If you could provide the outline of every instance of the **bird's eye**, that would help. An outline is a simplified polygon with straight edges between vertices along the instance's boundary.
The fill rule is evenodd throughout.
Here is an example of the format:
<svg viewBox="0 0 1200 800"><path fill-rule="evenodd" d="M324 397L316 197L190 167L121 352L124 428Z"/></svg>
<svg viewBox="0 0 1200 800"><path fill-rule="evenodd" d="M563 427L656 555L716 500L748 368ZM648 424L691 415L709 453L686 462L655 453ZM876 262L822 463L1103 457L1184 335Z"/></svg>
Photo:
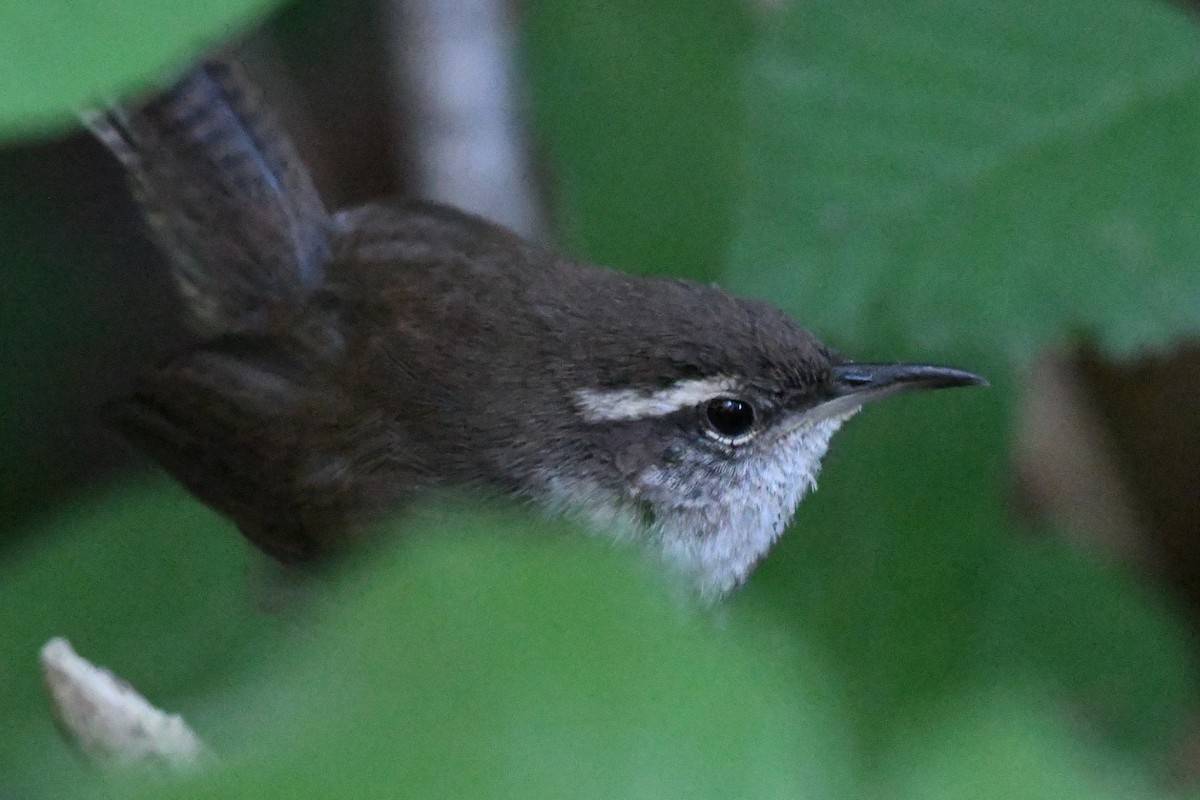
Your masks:
<svg viewBox="0 0 1200 800"><path fill-rule="evenodd" d="M741 400L727 397L719 397L708 401L704 409L705 416L712 429L721 436L733 439L743 436L751 430L754 422L754 411L751 405Z"/></svg>

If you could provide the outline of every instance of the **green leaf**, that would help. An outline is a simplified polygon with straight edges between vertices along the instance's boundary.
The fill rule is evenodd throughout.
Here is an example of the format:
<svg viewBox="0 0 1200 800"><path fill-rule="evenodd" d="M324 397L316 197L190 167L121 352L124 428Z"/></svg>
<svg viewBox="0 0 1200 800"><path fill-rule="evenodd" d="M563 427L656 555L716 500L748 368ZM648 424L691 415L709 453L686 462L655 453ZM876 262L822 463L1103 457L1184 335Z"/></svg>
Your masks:
<svg viewBox="0 0 1200 800"><path fill-rule="evenodd" d="M933 730L915 734L888 765L888 785L878 795L906 800L955 800L968 797L978 800L1020 798L1055 800L1092 800L1167 797L1168 793L1154 793L1144 771L1127 759L1102 748L1082 742L1055 714L1045 698L1016 692L995 691L960 697Z"/></svg>
<svg viewBox="0 0 1200 800"><path fill-rule="evenodd" d="M560 232L571 250L599 262L633 269L710 280L719 272L732 232L737 182L737 151L744 125L736 68L750 41L743 3L726 0L662 0L650 4L637 0L528 3L524 14L527 59L534 100L535 132L552 168Z"/></svg>
<svg viewBox="0 0 1200 800"><path fill-rule="evenodd" d="M39 2L0 0L0 113L0 136L28 136L70 124L78 111L141 86L260 17L277 5L276 0L218 0L184 3L147 0L46 0Z"/></svg>
<svg viewBox="0 0 1200 800"><path fill-rule="evenodd" d="M862 750L868 762L903 738L932 701L975 682L977 663L974 652L976 630L987 611L991 569L1004 558L1004 543L997 528L998 491L1003 468L1004 401L1000 391L965 390L896 398L866 409L835 436L816 492L802 503L794 523L749 582L751 591L765 591L801 636L813 637L834 651L846 682Z"/></svg>
<svg viewBox="0 0 1200 800"><path fill-rule="evenodd" d="M743 290L778 299L792 312L851 351L883 355L898 342L945 351L968 349L1021 356L1082 329L1115 349L1162 341L1195 329L1200 321L1200 148L1200 42L1185 9L1158 2L1093 3L1086 0L1039 0L1034 3L823 1L788 4L765 23L745 76L751 119L747 144L748 186L730 279Z"/></svg>
<svg viewBox="0 0 1200 800"><path fill-rule="evenodd" d="M848 796L847 740L814 652L799 653L794 645L769 645L769 632L741 617L727 619L722 631L667 590L664 576L594 541L516 516L432 513L402 522L407 543L371 556L367 579L339 593L322 621L293 643L291 656L271 666L248 691L229 696L223 734L208 737L226 756L215 771L180 785L170 796L194 798L285 797L728 797L831 798Z"/></svg>
<svg viewBox="0 0 1200 800"><path fill-rule="evenodd" d="M1163 596L1161 587L1144 585L1124 570L1102 563L1061 536L1017 542L993 568L985 611L974 635L978 672L1011 681L1017 675L1057 697L1060 707L1076 718L1086 718L1124 748L1154 754L1173 752L1188 735L1200 703L1196 687L1200 685L1191 625Z"/></svg>
<svg viewBox="0 0 1200 800"><path fill-rule="evenodd" d="M6 794L42 797L52 786L71 785L85 778L77 760L53 727L36 660L41 646L53 636L67 636L82 656L115 669L152 700L176 711L228 682L241 670L250 642L263 634L266 620L254 611L246 567L247 548L231 526L178 489L158 479L121 486L97 500L82 501L25 531L20 548L8 548L0 573L0 685L0 719L5 720L5 735L0 738L0 769Z"/></svg>
<svg viewBox="0 0 1200 800"><path fill-rule="evenodd" d="M952 698L1000 683L1053 695L1061 708L1111 747L1148 758L1161 758L1181 738L1200 704L1195 659L1186 624L1161 597L1062 542L1033 540L1048 533L1018 530L1009 518L1003 495L1007 465L1004 445L1011 404L1012 385L1002 380L989 389L897 398L867 409L835 437L818 492L802 504L794 524L750 581L751 600L764 591L801 637L826 645L836 655L867 765L875 767Z"/></svg>

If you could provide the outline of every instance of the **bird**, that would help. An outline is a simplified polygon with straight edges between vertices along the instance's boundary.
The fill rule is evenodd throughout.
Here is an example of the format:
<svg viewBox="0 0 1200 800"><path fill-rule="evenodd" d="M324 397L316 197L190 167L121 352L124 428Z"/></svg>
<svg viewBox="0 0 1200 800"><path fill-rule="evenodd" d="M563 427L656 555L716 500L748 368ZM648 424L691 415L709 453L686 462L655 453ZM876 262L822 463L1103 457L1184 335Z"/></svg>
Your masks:
<svg viewBox="0 0 1200 800"><path fill-rule="evenodd" d="M194 65L174 83L145 102L90 111L84 121L122 167L151 236L163 252L196 341L150 372L132 394L109 401L104 412L125 436L199 499L233 521L253 545L284 564L318 563L355 545L373 523L437 491L491 491L576 520L599 535L640 542L710 597L721 597L743 583L788 525L799 503L813 488L831 437L864 403L899 391L985 384L973 372L926 364L860 363L847 359L771 304L687 280L633 275L565 257L478 216L440 204L398 198L330 211L264 97L235 59L213 56Z"/></svg>

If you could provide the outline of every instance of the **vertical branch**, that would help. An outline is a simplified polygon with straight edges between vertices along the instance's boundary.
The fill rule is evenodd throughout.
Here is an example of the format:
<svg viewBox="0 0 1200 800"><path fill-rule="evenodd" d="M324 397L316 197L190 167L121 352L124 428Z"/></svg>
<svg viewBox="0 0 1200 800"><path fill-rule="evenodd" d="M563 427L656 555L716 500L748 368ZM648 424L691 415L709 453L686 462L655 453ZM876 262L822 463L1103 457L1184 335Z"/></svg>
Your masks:
<svg viewBox="0 0 1200 800"><path fill-rule="evenodd" d="M499 222L526 236L538 239L544 228L531 169L525 129L521 121L521 88L518 80L514 24L507 0L389 0L388 11L395 64L395 84L407 137L413 149L417 192L431 200L449 203Z"/></svg>

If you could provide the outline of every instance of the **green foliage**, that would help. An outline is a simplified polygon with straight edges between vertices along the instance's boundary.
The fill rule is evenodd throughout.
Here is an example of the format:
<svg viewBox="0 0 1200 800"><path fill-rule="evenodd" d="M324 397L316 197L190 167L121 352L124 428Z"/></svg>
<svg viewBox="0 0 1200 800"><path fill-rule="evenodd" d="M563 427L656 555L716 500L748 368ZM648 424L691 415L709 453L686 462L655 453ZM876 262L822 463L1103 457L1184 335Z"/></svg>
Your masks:
<svg viewBox="0 0 1200 800"><path fill-rule="evenodd" d="M42 522L0 569L1 792L22 796L155 794L189 797L337 796L1110 797L1151 794L1152 776L1199 706L1193 641L1170 605L1126 574L1011 520L1004 495L1017 366L1036 348L1083 329L1120 348L1194 332L1200 276L1196 269L1197 33L1180 12L1158 3L1045 0L1028 3L761 2L527 3L527 51L538 136L557 182L556 209L575 250L607 263L722 282L780 303L848 352L867 358L916 357L980 369L993 388L897 399L863 412L835 442L820 489L744 591L718 609L697 611L648 566L556 526L505 513L436 511L395 523L406 536L281 614L256 613L242 546L227 525L161 481L125 487ZM37 646L60 633L170 709L184 711L224 757L213 771L169 785L93 784L54 738L32 667ZM10 131L63 117L80 101L148 76L205 27L181 23L159 42L137 42L160 11L143 11L107 70L80 67L90 47L84 15L59 22L23 7L6 16L0 46L34 21L68 50L45 96L16 89L29 46L0 57L0 124Z"/></svg>
<svg viewBox="0 0 1200 800"><path fill-rule="evenodd" d="M885 795L902 800L956 800L967 797L977 800L1020 798L1055 800L1102 800L1124 798L1147 798L1156 796L1134 763L1100 755L1080 742L1067 728L1055 709L1037 705L1035 698L999 691L960 699L958 708L946 711L936 727L927 733L912 736L890 766Z"/></svg>
<svg viewBox="0 0 1200 800"><path fill-rule="evenodd" d="M1050 695L1063 710L1086 718L1095 735L1115 747L1153 757L1173 746L1196 705L1197 677L1187 627L1169 613L1161 600L1124 574L1040 533L1016 530L1004 514L1004 387L970 401L952 394L897 399L850 422L827 463L820 491L802 505L795 525L751 580L751 588L767 592L799 632L837 652L866 757L872 762L885 758L942 699L999 682Z"/></svg>
<svg viewBox="0 0 1200 800"><path fill-rule="evenodd" d="M526 24L529 75L534 93L538 142L550 162L555 211L566 247L599 262L634 270L712 280L720 273L735 218L738 149L745 131L736 69L749 40L750 28L740 4L719 0L661 0L651 4L634 0L556 2L529 3Z"/></svg>
<svg viewBox="0 0 1200 800"><path fill-rule="evenodd" d="M371 566L344 579L328 575L318 591L293 596L287 615L252 611L242 548L225 525L177 491L155 482L120 491L46 522L47 536L0 574L0 606L16 624L8 629L0 674L8 688L0 712L20 735L8 739L0 761L10 788L41 795L49 788L75 797L86 777L71 766L51 727L36 679L32 655L48 636L65 633L87 656L116 667L150 697L186 711L224 754L221 766L166 793L184 797L260 797L266 790L287 797L362 796L546 797L849 797L848 735L839 731L838 696L821 680L820 659L796 643L773 647L749 610L714 631L708 616L689 608L683 593L637 558L574 532L507 514L433 512L404 520L402 545L372 553ZM128 797L128 783L97 787Z"/></svg>
<svg viewBox="0 0 1200 800"><path fill-rule="evenodd" d="M206 2L155 2L151 0L1 0L0 11L0 137L30 135L40 130L71 124L77 111L141 86L250 21L260 17L277 4L274 0L213 0Z"/></svg>
<svg viewBox="0 0 1200 800"><path fill-rule="evenodd" d="M37 650L52 636L67 636L80 652L102 664L112 665L151 698L168 698L184 706L217 690L225 679L237 674L252 640L277 625L253 612L247 578L245 545L232 527L163 479L117 487L99 499L85 500L36 524L19 552L7 551L0 567L0 685L0 718L6 722L0 749L0 788L24 796L40 796L46 784L80 778L80 770L52 726L36 665Z"/></svg>
<svg viewBox="0 0 1200 800"><path fill-rule="evenodd" d="M1118 348L1164 342L1200 323L1200 289L1194 257L1200 247L1200 171L1200 58L1194 25L1182 10L1160 2L1091 3L1086 0L1042 0L1032 3L827 1L795 3L764 25L746 70L748 186L741 230L728 278L746 291L773 297L843 345L873 351L901 341L949 353L967 348L1026 357L1036 348L1081 329Z"/></svg>
<svg viewBox="0 0 1200 800"><path fill-rule="evenodd" d="M752 657L756 633L743 617L719 634L670 594L663 577L572 532L507 515L433 514L403 522L408 542L393 552L375 554L368 578L338 595L311 633L311 644L290 669L272 673L236 702L249 724L237 734L247 754L212 776L180 788L179 797L256 797L267 786L288 797L409 795L435 797L847 797L846 737L839 734L828 693L814 688L812 665L802 662L800 674L785 657ZM282 709L276 717L260 716L264 698Z"/></svg>

